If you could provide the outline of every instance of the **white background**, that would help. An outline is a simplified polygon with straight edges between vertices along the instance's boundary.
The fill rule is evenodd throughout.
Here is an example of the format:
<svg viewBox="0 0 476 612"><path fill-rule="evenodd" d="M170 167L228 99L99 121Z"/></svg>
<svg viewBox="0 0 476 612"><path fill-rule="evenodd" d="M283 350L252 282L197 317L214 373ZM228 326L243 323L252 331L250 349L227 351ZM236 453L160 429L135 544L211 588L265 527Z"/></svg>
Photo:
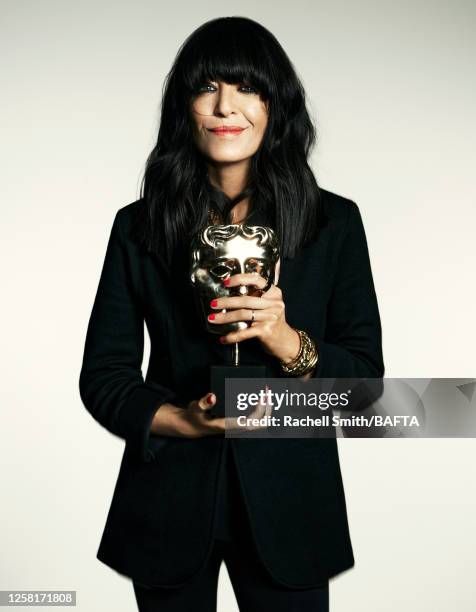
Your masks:
<svg viewBox="0 0 476 612"><path fill-rule="evenodd" d="M320 140L311 160L319 185L357 201L364 219L382 320L386 375L390 377L474 377L475 231L475 4L469 1L371 1L215 2L21 1L1 2L2 138L2 266L3 312L0 452L2 469L0 589L77 589L78 609L87 612L136 610L131 582L95 559L124 446L89 416L79 398L78 381L85 335L113 218L119 208L137 199L145 159L155 142L162 83L182 41L207 19L234 14L255 18L278 37L302 78ZM356 567L331 581L332 612L470 611L474 609L475 494L473 473L475 440L359 440L339 440L340 453ZM220 611L238 610L226 571L222 565L218 598Z"/></svg>

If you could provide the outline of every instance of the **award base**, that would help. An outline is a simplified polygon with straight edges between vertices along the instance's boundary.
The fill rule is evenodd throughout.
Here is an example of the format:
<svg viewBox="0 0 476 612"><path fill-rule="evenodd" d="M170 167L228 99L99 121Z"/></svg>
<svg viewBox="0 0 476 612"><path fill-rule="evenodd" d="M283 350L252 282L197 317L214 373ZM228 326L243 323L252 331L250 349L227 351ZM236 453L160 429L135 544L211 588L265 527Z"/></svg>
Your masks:
<svg viewBox="0 0 476 612"><path fill-rule="evenodd" d="M212 365L210 368L210 390L216 395L216 404L208 411L213 418L221 417L225 417L225 402L226 378L265 378L267 369L265 365L245 365Z"/></svg>

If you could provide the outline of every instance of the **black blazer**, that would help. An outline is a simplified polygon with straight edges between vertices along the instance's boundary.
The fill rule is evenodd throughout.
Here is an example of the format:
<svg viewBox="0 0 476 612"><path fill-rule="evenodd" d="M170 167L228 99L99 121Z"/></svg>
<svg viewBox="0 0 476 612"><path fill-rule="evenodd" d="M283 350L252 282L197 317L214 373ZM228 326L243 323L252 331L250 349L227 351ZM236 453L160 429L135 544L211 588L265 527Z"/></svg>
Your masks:
<svg viewBox="0 0 476 612"><path fill-rule="evenodd" d="M225 443L230 441L253 534L261 559L276 580L286 585L300 587L317 585L354 565L336 440L331 438L300 439L226 438L221 434L192 439L154 435L149 432L152 417L159 406L166 401L182 405L205 394L209 389L209 365L227 360L232 347L219 344L218 337L206 332L196 312L187 276L177 268L169 272L161 258L146 253L129 234L142 199L121 208L114 219L87 333L80 379L80 395L87 410L105 429L125 440L125 448L108 516L96 558L120 573L146 585L180 585L201 568L211 548L218 472ZM380 319L363 224L358 206L351 199L320 189L329 221L317 238L292 259L282 259L279 283L283 293L288 324L307 331L316 340L319 356L315 377L382 377L384 373ZM263 351L256 338L239 343L242 363L264 363L271 378L283 376L275 358ZM145 321L150 338L151 352L145 382L141 372Z"/></svg>

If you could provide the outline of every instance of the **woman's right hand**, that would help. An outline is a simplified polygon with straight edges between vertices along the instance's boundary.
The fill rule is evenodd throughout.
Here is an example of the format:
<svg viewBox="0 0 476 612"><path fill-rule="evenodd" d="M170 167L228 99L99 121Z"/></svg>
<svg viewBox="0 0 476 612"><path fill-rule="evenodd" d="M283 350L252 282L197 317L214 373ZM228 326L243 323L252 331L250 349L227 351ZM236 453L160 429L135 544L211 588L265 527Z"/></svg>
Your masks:
<svg viewBox="0 0 476 612"><path fill-rule="evenodd" d="M186 408L179 407L173 404L167 403L162 404L155 414L152 423L151 432L160 435L187 437L192 438L215 434L224 433L225 429L225 418L212 418L208 412L216 403L216 397L214 393L209 393L198 400L194 400L189 403Z"/></svg>

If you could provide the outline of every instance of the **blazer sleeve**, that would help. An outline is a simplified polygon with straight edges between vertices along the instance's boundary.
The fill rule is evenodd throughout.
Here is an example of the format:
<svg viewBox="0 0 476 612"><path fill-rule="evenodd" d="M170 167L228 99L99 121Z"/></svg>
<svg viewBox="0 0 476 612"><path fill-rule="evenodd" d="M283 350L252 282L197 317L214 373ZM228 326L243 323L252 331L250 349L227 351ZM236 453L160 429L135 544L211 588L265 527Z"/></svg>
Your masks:
<svg viewBox="0 0 476 612"><path fill-rule="evenodd" d="M382 350L382 335L380 318L376 294L374 286L365 232L359 208L355 202L350 201L349 211L338 256L334 281L327 307L326 331L323 338L315 338L319 357L318 364L312 376L322 378L379 378L384 376L384 366Z"/></svg>
<svg viewBox="0 0 476 612"><path fill-rule="evenodd" d="M134 293L129 272L126 248L120 225L120 210L113 221L98 287L87 330L82 365L79 380L79 388L82 402L93 418L111 433L124 439L133 453L143 461L150 461L154 455L148 447L151 423L156 410L165 402L178 400L177 394L171 389L154 382L144 382L141 369L144 345L144 317L140 301Z"/></svg>

